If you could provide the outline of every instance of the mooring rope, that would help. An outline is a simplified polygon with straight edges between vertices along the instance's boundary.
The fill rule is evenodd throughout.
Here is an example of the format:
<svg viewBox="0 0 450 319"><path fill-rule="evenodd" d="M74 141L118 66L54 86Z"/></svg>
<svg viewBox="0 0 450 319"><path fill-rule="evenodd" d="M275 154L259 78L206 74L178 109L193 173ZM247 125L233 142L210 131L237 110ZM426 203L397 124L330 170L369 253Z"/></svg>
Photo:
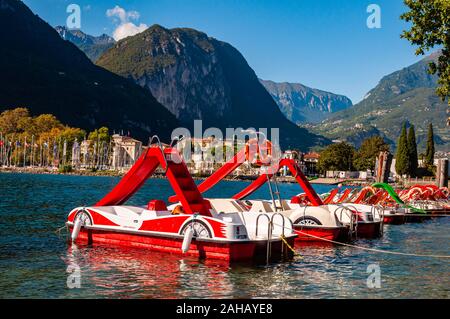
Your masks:
<svg viewBox="0 0 450 319"><path fill-rule="evenodd" d="M417 257L440 258L450 258L450 256L448 255L432 255L418 254L406 253L390 251L385 250L366 247L350 244L331 240L320 237L300 231L294 229L292 230L298 234L299 234L307 236L327 242L339 245L355 248L363 250L371 251L379 253L383 253L387 254L396 255L408 256ZM274 224L275 225L281 227L280 225ZM288 227L283 227L286 228Z"/></svg>
<svg viewBox="0 0 450 319"><path fill-rule="evenodd" d="M297 252L295 250L287 241L285 236L283 235L280 237L284 244L293 252L294 256L298 256L303 259L303 256Z"/></svg>
<svg viewBox="0 0 450 319"><path fill-rule="evenodd" d="M404 216L409 217L407 216L414 217L430 217L428 218L435 217L450 217L450 215L448 214L413 214L407 213L409 214L404 214ZM400 215L392 215L393 217L398 216L402 216Z"/></svg>
<svg viewBox="0 0 450 319"><path fill-rule="evenodd" d="M67 230L67 226L65 225L61 227L56 230L55 232L58 236L59 237L61 236L61 232L64 228L65 229Z"/></svg>

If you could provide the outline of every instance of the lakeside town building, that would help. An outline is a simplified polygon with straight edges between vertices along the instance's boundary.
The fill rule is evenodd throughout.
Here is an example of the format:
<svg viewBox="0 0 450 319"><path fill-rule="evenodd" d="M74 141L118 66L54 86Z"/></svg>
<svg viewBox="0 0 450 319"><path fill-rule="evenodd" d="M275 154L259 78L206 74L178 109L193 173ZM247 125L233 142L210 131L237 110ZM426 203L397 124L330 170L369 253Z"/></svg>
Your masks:
<svg viewBox="0 0 450 319"><path fill-rule="evenodd" d="M113 150L112 153L112 161L111 165L114 170L122 170L131 167L139 157L143 150L143 146L141 141L132 138L128 136L122 136L118 134L114 134L112 137Z"/></svg>

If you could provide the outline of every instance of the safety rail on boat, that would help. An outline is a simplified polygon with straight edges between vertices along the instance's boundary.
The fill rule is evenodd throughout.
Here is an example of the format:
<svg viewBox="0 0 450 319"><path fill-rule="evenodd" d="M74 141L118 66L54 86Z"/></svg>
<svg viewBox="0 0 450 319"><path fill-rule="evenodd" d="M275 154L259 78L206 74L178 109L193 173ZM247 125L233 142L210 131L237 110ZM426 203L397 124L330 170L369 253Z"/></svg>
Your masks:
<svg viewBox="0 0 450 319"><path fill-rule="evenodd" d="M285 217L280 213L274 213L271 218L271 222L272 234L273 232L273 228L275 224L274 225L274 220L276 216L280 216L282 220L282 226L281 224L282 229L281 238L285 238L285 231L286 227L285 222ZM284 245L282 245L282 258L284 258ZM291 228L293 228L292 221L289 220L291 224Z"/></svg>
<svg viewBox="0 0 450 319"><path fill-rule="evenodd" d="M170 146L170 147L174 147L176 145L172 144L176 141L178 143L182 141L183 139L184 141L185 136L181 135L179 136L175 136L175 137L171 139Z"/></svg>
<svg viewBox="0 0 450 319"><path fill-rule="evenodd" d="M278 212L279 210L283 211L283 207L279 189L278 184L276 178L276 174L273 174L272 178L274 179L275 191L274 193L271 182L271 177L270 179L269 174L266 174L270 194L273 205L275 212ZM280 207L277 206L274 194L277 196Z"/></svg>
<svg viewBox="0 0 450 319"><path fill-rule="evenodd" d="M282 201L280 195L280 191L278 185L278 183L276 174L274 174L273 177L274 177L275 193L277 196L280 207L277 207L275 205L275 211L277 211L277 208L279 208L283 211L284 210L283 208Z"/></svg>
<svg viewBox="0 0 450 319"><path fill-rule="evenodd" d="M358 214L358 210L355 206L351 205L346 205L345 207L350 213L352 218L351 219L351 223L354 227L354 228L353 232L356 238L358 235L358 217L357 212Z"/></svg>
<svg viewBox="0 0 450 319"><path fill-rule="evenodd" d="M358 227L357 219L357 215L349 208L352 207L357 213L357 209L353 206L349 206L339 205L338 206L334 212L335 217L342 223L342 217L344 213L346 214L350 221L349 226L349 236L352 237L357 237L357 225ZM338 213L340 212L339 219L338 217Z"/></svg>
<svg viewBox="0 0 450 319"><path fill-rule="evenodd" d="M148 145L150 148L153 144L153 140L156 140L157 142L158 147L162 150L162 144L158 135L154 135L149 139L149 143Z"/></svg>
<svg viewBox="0 0 450 319"><path fill-rule="evenodd" d="M281 217L282 221L281 228L281 237L284 238L285 236L285 231L286 227L285 222L285 217L280 213L273 213L271 217L270 216L264 213L258 215L256 221L256 227L255 234L256 238L258 238L259 226L260 217L265 216L268 222L267 227L267 246L266 257L266 261L268 264L271 256L271 240L273 235L274 227L274 220L276 216L277 216ZM293 228L292 221L291 223L291 228ZM282 252L284 255L284 250Z"/></svg>
<svg viewBox="0 0 450 319"><path fill-rule="evenodd" d="M276 216L280 216L282 220L282 236L285 236L285 217L280 213L275 213L271 216L270 223L271 221L272 232L273 234L273 228L275 224L274 225L274 220Z"/></svg>
<svg viewBox="0 0 450 319"><path fill-rule="evenodd" d="M257 216L256 223L256 227L255 234L256 238L258 238L259 222L259 221L262 215L266 217L268 222L267 229L267 245L266 258L266 262L268 263L270 258L271 252L271 247L270 242L271 244L272 231L273 225L271 220L267 214L260 214Z"/></svg>
<svg viewBox="0 0 450 319"><path fill-rule="evenodd" d="M387 208L379 204L377 205L372 207L374 212L377 211L378 217L380 220L380 235L383 235L384 231L384 220L385 210ZM374 215L373 215L374 217L376 216ZM372 214L372 211L371 212Z"/></svg>
<svg viewBox="0 0 450 319"><path fill-rule="evenodd" d="M166 157L164 154L164 150L162 144L158 135L154 135L150 138L149 143L149 145L147 146L151 147L154 139L155 140L157 141L157 147L160 149L164 156L163 156L165 164L165 168L164 172L167 173L168 167L168 165Z"/></svg>

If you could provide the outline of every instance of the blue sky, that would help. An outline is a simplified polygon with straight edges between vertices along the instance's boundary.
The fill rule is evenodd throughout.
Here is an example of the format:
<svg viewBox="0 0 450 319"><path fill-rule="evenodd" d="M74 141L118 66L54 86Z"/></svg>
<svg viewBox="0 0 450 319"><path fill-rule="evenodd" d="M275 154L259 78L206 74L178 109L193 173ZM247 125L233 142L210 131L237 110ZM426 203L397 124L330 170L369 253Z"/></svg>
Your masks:
<svg viewBox="0 0 450 319"><path fill-rule="evenodd" d="M103 33L112 35L117 26L111 17L107 17L106 11L118 5L128 11L137 11L140 17L131 21L137 25L142 23L147 25L160 24L168 28L179 27L190 27L200 30L217 39L228 42L237 48L244 56L260 78L278 81L298 82L311 87L346 95L357 102L386 75L420 60L414 54L414 50L406 40L400 38L401 31L408 26L398 18L406 9L402 0L208 0L129 0L125 1L99 0L25 0L24 2L38 15L52 25L64 25L67 17L66 8L71 3L79 4L82 9L81 30L89 34L96 35ZM381 7L381 29L369 29L365 23L370 14L366 12L368 6L373 3Z"/></svg>

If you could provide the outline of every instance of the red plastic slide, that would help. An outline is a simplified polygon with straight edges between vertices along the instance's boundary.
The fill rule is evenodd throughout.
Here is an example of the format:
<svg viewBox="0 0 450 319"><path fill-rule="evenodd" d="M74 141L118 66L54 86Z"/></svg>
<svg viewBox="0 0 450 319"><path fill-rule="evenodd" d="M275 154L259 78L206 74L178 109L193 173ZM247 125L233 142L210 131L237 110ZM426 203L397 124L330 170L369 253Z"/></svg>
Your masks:
<svg viewBox="0 0 450 319"><path fill-rule="evenodd" d="M333 189L328 196L324 201L324 204L330 204L334 201L333 200L338 193L339 191L339 189Z"/></svg>
<svg viewBox="0 0 450 319"><path fill-rule="evenodd" d="M263 185L278 171L283 167L287 167L291 172L298 183L304 191L309 200L313 206L319 206L324 205L322 201L315 191L294 160L290 159L282 159L279 163L277 171L276 171L271 167L269 172L260 176L252 183L243 190L237 194L232 197L235 199L242 199L252 194Z"/></svg>
<svg viewBox="0 0 450 319"><path fill-rule="evenodd" d="M236 155L210 176L198 185L198 189L202 194L212 188L227 176L234 171L240 166L247 160L253 160L259 152L259 145L257 139L253 139L247 142L246 147L242 148ZM177 195L172 195L174 196L169 197L169 202L173 203L178 201ZM272 146L269 141L267 141L263 148L268 148Z"/></svg>
<svg viewBox="0 0 450 319"><path fill-rule="evenodd" d="M186 213L191 214L197 213L207 216L211 216L209 211L210 205L203 198L187 168L176 150L172 148L166 148L164 151L157 147L150 147L140 157L129 171L113 189L113 190L97 203L95 206L101 206L122 205L142 187L147 179L152 175L159 165L166 170L166 175L172 187L180 201Z"/></svg>
<svg viewBox="0 0 450 319"><path fill-rule="evenodd" d="M349 188L347 188L343 193L342 195L337 202L338 203L343 203L349 196L352 190Z"/></svg>

